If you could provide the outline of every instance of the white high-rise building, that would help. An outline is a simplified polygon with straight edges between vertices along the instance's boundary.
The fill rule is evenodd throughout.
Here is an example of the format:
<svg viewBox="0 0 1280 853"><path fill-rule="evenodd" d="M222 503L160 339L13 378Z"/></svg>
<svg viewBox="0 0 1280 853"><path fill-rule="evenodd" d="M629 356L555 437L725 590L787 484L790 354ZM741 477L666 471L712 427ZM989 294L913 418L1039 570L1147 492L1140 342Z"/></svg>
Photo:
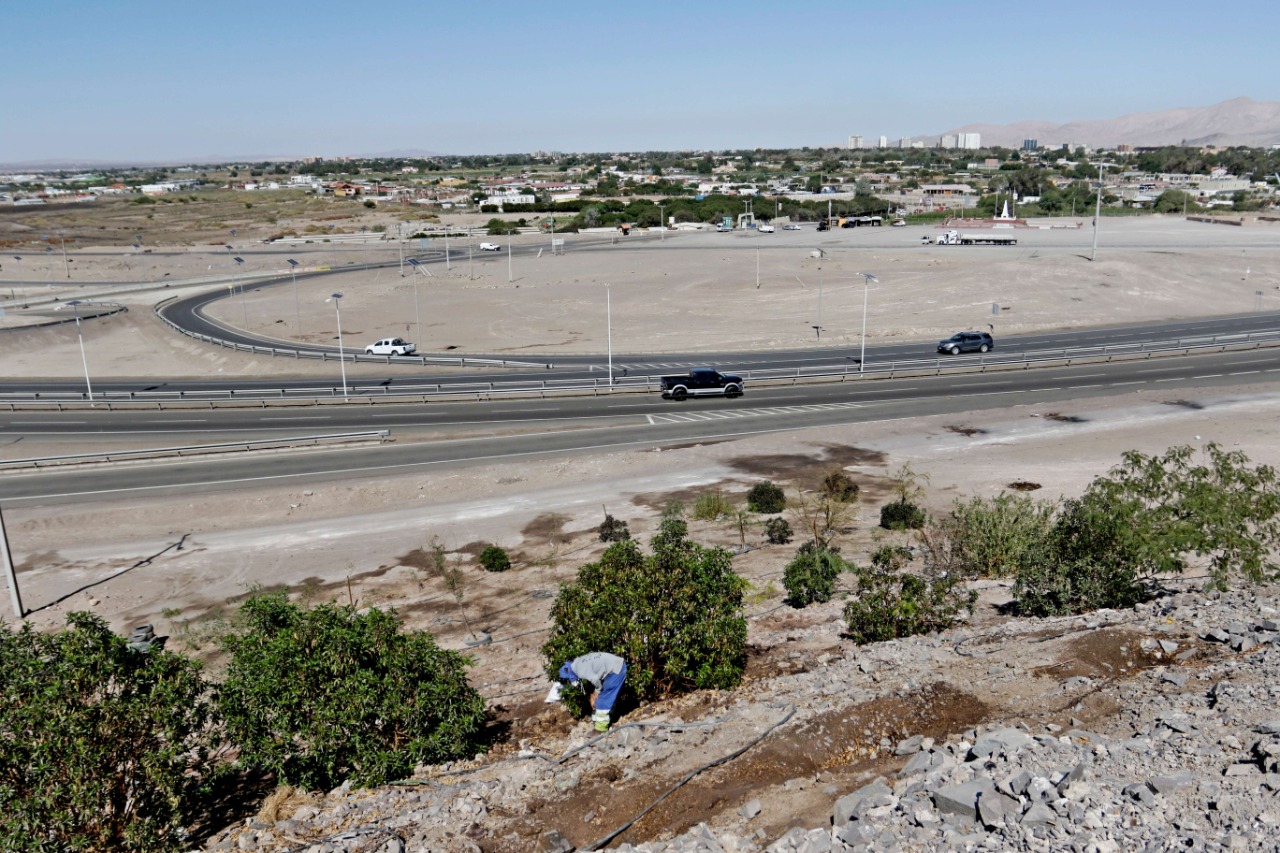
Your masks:
<svg viewBox="0 0 1280 853"><path fill-rule="evenodd" d="M881 149L885 149L889 147L888 142L888 138L884 135L880 135L878 142L878 147Z"/></svg>
<svg viewBox="0 0 1280 853"><path fill-rule="evenodd" d="M954 134L946 134L941 137L940 144L940 148L945 149L955 149L957 146L957 136Z"/></svg>
<svg viewBox="0 0 1280 853"><path fill-rule="evenodd" d="M958 135L958 144L961 149L970 150L976 150L981 148L981 133L963 133Z"/></svg>
<svg viewBox="0 0 1280 853"><path fill-rule="evenodd" d="M863 137L860 135L849 135L847 147L850 150L857 150L863 148Z"/></svg>

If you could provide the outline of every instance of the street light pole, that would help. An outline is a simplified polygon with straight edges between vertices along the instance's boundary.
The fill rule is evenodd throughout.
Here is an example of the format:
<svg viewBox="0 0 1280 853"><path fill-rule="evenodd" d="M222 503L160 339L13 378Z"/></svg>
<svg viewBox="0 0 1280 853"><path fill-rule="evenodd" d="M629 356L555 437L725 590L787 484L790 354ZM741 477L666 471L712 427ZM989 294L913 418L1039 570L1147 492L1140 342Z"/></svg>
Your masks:
<svg viewBox="0 0 1280 853"><path fill-rule="evenodd" d="M300 339L301 334L300 313L300 306L299 297L296 280L296 269L298 262L294 259L287 259L287 263L290 265L295 302L295 321L296 319L295 331Z"/></svg>
<svg viewBox="0 0 1280 853"><path fill-rule="evenodd" d="M609 386L613 385L612 343L611 334L611 288L609 283L605 283L606 291L607 319L607 334Z"/></svg>
<svg viewBox="0 0 1280 853"><path fill-rule="evenodd" d="M87 358L82 335L81 325L80 306L85 303L81 300L72 300L66 304L74 307L77 333L80 351L82 356L82 363L85 375L88 399L91 405L93 405L93 395L87 363Z"/></svg>
<svg viewBox="0 0 1280 853"><path fill-rule="evenodd" d="M324 301L334 303L337 321L337 328L339 340L339 354L342 379L344 401L348 399L348 390L347 381L345 373L345 360L339 303L344 294L341 292L336 292Z"/></svg>
<svg viewBox="0 0 1280 853"><path fill-rule="evenodd" d="M860 352L859 363L859 374L863 373L865 364L865 349L867 317L867 311L869 284L874 281L878 283L878 278L874 275L863 273L856 273L864 278L864 298Z"/></svg>
<svg viewBox="0 0 1280 853"><path fill-rule="evenodd" d="M660 242L665 242L665 232L666 228L665 219L665 206L662 204L658 204L660 212Z"/></svg>
<svg viewBox="0 0 1280 853"><path fill-rule="evenodd" d="M1094 222L1093 235L1093 243L1090 259L1092 262L1096 255L1097 244L1098 240L1098 230L1100 215L1100 210L1105 164L1099 164L1099 185L1097 193Z"/></svg>

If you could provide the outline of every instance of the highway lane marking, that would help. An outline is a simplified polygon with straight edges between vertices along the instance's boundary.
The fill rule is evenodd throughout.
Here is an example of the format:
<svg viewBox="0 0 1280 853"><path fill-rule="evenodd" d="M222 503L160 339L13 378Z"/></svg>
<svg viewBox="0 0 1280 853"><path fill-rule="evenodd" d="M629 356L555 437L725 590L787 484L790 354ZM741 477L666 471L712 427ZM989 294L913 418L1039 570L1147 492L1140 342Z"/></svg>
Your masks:
<svg viewBox="0 0 1280 853"><path fill-rule="evenodd" d="M1216 374L1204 375L1189 377L1193 379L1222 378L1225 374Z"/></svg>
<svg viewBox="0 0 1280 853"><path fill-rule="evenodd" d="M1246 371L1239 371L1230 373L1231 376L1250 375L1261 373L1263 371L1257 370L1250 370Z"/></svg>
<svg viewBox="0 0 1280 853"><path fill-rule="evenodd" d="M14 421L9 424L12 426L26 426L49 425L87 425L86 421Z"/></svg>
<svg viewBox="0 0 1280 853"><path fill-rule="evenodd" d="M297 420L333 420L332 416L327 415L323 416L282 416L264 417L262 420L266 421L271 420L292 421Z"/></svg>

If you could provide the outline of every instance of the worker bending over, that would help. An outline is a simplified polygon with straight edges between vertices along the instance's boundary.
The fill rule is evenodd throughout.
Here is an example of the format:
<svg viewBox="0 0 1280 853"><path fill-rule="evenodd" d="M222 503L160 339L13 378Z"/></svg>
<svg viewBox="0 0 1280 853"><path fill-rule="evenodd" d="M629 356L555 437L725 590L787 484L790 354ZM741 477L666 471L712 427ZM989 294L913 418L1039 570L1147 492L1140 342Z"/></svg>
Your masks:
<svg viewBox="0 0 1280 853"><path fill-rule="evenodd" d="M590 698L591 705L594 711L593 718L595 730L599 732L607 732L610 725L610 715L626 676L627 669L625 661L616 655L602 652L592 652L574 659L561 666L559 676L576 686L584 680L591 684L595 689Z"/></svg>

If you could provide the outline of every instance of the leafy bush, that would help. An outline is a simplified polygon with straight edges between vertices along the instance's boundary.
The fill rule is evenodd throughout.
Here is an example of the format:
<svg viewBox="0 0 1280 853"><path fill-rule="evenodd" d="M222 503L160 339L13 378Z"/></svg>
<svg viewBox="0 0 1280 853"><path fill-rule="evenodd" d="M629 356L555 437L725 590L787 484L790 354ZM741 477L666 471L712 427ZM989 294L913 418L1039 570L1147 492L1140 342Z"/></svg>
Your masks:
<svg viewBox="0 0 1280 853"><path fill-rule="evenodd" d="M729 515L733 510L732 503L718 490L713 492L701 494L695 500L692 511L693 518L697 520L713 521L723 516Z"/></svg>
<svg viewBox="0 0 1280 853"><path fill-rule="evenodd" d="M479 556L479 563L485 571L494 572L505 572L512 566L509 557L505 549L491 544L482 550Z"/></svg>
<svg viewBox="0 0 1280 853"><path fill-rule="evenodd" d="M784 571L783 584L788 594L788 604L800 609L811 603L821 603L829 601L835 593L837 577L848 566L835 549L819 546L811 541L802 546Z"/></svg>
<svg viewBox="0 0 1280 853"><path fill-rule="evenodd" d="M778 517L766 520L765 527L767 541L771 544L787 544L791 542L793 537L792 528L785 518Z"/></svg>
<svg viewBox="0 0 1280 853"><path fill-rule="evenodd" d="M612 542L629 540L631 536L627 522L616 518L607 512L605 518L598 530L599 542Z"/></svg>
<svg viewBox="0 0 1280 853"><path fill-rule="evenodd" d="M966 501L957 500L950 514L940 522L928 525L921 535L926 561L932 568L958 574L966 578L979 577L1005 578L1016 575L1028 561L1044 561L1046 544L1053 524L1053 504L1046 502L1037 502L1028 497L1003 492L991 499L974 497Z"/></svg>
<svg viewBox="0 0 1280 853"><path fill-rule="evenodd" d="M0 626L0 814L0 849L11 851L182 850L190 848L182 829L193 821L203 784L210 780L217 720L198 664L166 651L135 652L97 616L77 611L67 616L68 630L52 635L36 632L28 624L16 631Z"/></svg>
<svg viewBox="0 0 1280 853"><path fill-rule="evenodd" d="M827 497L833 500L846 503L856 500L861 489L848 475L843 469L837 468L829 472L824 478L822 485L822 493Z"/></svg>
<svg viewBox="0 0 1280 853"><path fill-rule="evenodd" d="M772 514L782 512L786 506L786 499L783 489L770 481L766 480L753 486L748 492L746 498L748 508L752 511L764 514Z"/></svg>
<svg viewBox="0 0 1280 853"><path fill-rule="evenodd" d="M904 572L903 568L911 558L910 552L900 546L884 546L873 554L870 567L856 567L857 583L856 597L845 605L844 616L852 639L859 644L889 640L949 628L958 621L963 610L972 613L977 592L963 593L955 576L928 572L922 577Z"/></svg>
<svg viewBox="0 0 1280 853"><path fill-rule="evenodd" d="M1251 468L1244 453L1225 451L1212 442L1203 448L1204 461L1196 461L1191 446L1170 447L1163 456L1148 456L1131 450L1107 476L1096 478L1079 499L1065 503L1050 533L1046 560L1020 569L1013 589L1021 610L1031 615L1082 612L1103 607L1130 607L1161 574L1184 572L1191 557L1204 559L1212 588L1225 589L1236 574L1253 583L1276 578L1278 569L1273 557L1280 544L1280 487L1275 469L1265 465Z"/></svg>
<svg viewBox="0 0 1280 853"><path fill-rule="evenodd" d="M280 782L314 790L331 788L345 778L362 787L408 776L417 764L442 762L472 756L483 747L478 736L485 717L485 700L466 682L464 656L438 647L429 633L403 632L393 612L374 608L362 613L349 606L323 604L308 610L290 603L282 593L252 595L240 609L247 628L224 638L224 649L232 655L218 701L231 737L240 746L242 763L275 773Z"/></svg>
<svg viewBox="0 0 1280 853"><path fill-rule="evenodd" d="M880 516L880 527L891 530L921 529L924 525L926 517L923 509L910 501L896 500L882 506Z"/></svg>
<svg viewBox="0 0 1280 853"><path fill-rule="evenodd" d="M686 513L686 506L682 501L676 500L671 500L664 505L661 516L662 520L670 518L677 519L683 519Z"/></svg>
<svg viewBox="0 0 1280 853"><path fill-rule="evenodd" d="M694 689L731 687L740 682L746 659L746 622L742 612L746 582L732 571L731 555L724 548L705 548L688 540L686 522L666 518L650 544L652 554L645 556L634 539L612 543L597 562L580 567L577 582L562 586L551 611L552 633L542 648L548 676L555 679L562 663L588 652L603 651L621 656L628 664L627 682L641 699L651 699ZM585 711L581 698L571 692L564 695L571 710Z"/></svg>

